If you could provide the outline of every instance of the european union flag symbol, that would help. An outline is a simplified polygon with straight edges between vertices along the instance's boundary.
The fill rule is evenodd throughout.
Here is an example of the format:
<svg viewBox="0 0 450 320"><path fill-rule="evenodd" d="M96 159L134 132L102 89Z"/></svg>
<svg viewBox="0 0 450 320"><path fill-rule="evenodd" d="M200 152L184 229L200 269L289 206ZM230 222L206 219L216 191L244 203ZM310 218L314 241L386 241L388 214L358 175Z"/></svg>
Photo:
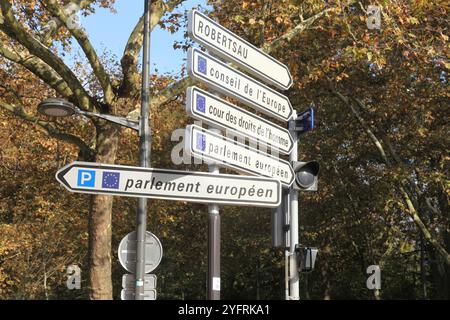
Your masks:
<svg viewBox="0 0 450 320"><path fill-rule="evenodd" d="M116 172L109 172L105 171L104 173L103 171L102 188L115 189L119 189L120 173Z"/></svg>
<svg viewBox="0 0 450 320"><path fill-rule="evenodd" d="M205 135L198 133L197 136L197 149L201 149L199 150L204 151L206 150L206 139Z"/></svg>
<svg viewBox="0 0 450 320"><path fill-rule="evenodd" d="M201 96L202 95L197 95L197 99L196 106L197 111L204 113L205 113L206 109L206 101L205 97Z"/></svg>
<svg viewBox="0 0 450 320"><path fill-rule="evenodd" d="M198 58L198 68L199 72L200 72L206 75L207 73L207 60L204 58L200 56Z"/></svg>
<svg viewBox="0 0 450 320"><path fill-rule="evenodd" d="M78 170L77 183L77 187L95 187L95 174L96 172L92 170Z"/></svg>

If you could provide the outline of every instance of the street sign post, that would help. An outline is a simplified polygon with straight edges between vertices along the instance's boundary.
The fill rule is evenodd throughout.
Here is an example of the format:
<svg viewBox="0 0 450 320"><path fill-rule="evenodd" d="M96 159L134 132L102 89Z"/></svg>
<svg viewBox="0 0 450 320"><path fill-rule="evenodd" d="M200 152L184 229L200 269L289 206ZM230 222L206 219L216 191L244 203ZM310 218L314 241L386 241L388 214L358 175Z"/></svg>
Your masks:
<svg viewBox="0 0 450 320"><path fill-rule="evenodd" d="M292 117L293 109L289 99L285 96L239 71L229 66L225 63L203 52L196 48L190 48L188 52L188 74L195 79L205 82L209 86L218 91L237 99L243 103L248 105L270 116L283 121L287 121Z"/></svg>
<svg viewBox="0 0 450 320"><path fill-rule="evenodd" d="M123 268L129 272L134 273L136 272L136 258L137 254L136 249L136 232L133 231L124 237L121 241L119 245L118 254L119 260ZM155 235L148 231L147 231L145 235L145 262L144 273L149 273L156 269L161 261L163 252L162 246L160 241Z"/></svg>
<svg viewBox="0 0 450 320"><path fill-rule="evenodd" d="M216 162L220 166L224 166L239 171L261 176L273 178L279 180L285 187L290 187L294 180L294 172L289 162L274 157L235 141L194 125L190 125L186 128L185 143L185 151L189 154L203 160Z"/></svg>
<svg viewBox="0 0 450 320"><path fill-rule="evenodd" d="M232 130L243 136L263 144L268 145L276 149L285 154L289 154L292 150L293 146L293 140L288 130L277 125L263 118L257 116L245 110L196 87L189 87L187 91L186 110L189 115L210 125L219 129Z"/></svg>
<svg viewBox="0 0 450 320"><path fill-rule="evenodd" d="M279 181L267 178L208 173L135 167L84 162L74 162L58 170L55 177L68 191L81 193L153 198L203 203L213 203L243 206L277 207L281 200L281 185Z"/></svg>
<svg viewBox="0 0 450 320"><path fill-rule="evenodd" d="M188 19L188 33L190 37L224 59L230 60L235 63L241 68L263 81L278 87L279 89L286 90L290 88L293 83L292 77L287 67L245 40L223 27L205 15L196 10L192 10L189 14Z"/></svg>

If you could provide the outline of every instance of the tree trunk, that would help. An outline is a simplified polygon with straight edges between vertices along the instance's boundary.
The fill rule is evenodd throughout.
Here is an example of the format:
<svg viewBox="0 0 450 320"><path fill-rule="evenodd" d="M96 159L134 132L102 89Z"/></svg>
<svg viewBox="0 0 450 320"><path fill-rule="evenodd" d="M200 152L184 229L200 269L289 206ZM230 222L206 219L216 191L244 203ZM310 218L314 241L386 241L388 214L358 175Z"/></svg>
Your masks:
<svg viewBox="0 0 450 320"><path fill-rule="evenodd" d="M95 300L112 300L113 295L111 273L111 241L112 229L111 227L113 196L95 195L91 197L91 203L89 217L89 275L90 299ZM118 142L118 127L110 124L97 125L96 149L97 151L96 162L114 164L116 157Z"/></svg>

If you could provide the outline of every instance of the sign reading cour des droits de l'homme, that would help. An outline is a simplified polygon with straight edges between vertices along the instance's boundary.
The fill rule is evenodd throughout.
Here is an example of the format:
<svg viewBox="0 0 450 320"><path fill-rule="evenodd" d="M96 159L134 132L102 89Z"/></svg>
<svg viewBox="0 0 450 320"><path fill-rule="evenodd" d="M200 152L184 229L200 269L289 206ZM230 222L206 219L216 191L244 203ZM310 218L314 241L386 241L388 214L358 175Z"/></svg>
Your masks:
<svg viewBox="0 0 450 320"><path fill-rule="evenodd" d="M277 179L286 187L290 187L294 180L294 172L289 162L272 156L233 140L222 136L218 134L195 125L190 125L186 127L185 142L185 152L192 156L205 161L210 161L215 163L219 166L230 168L238 171L271 178Z"/></svg>
<svg viewBox="0 0 450 320"><path fill-rule="evenodd" d="M243 103L252 107L257 110L282 121L286 121L290 120L293 114L293 108L288 98L258 81L231 67L225 63L203 52L196 48L190 48L188 52L187 70L190 76L205 83L210 87L224 94L237 99Z"/></svg>
<svg viewBox="0 0 450 320"><path fill-rule="evenodd" d="M187 89L186 108L187 113L193 117L219 129L237 131L235 132L254 141L275 148L284 154L288 154L292 151L293 145L293 140L288 130L230 103L194 86Z"/></svg>
<svg viewBox="0 0 450 320"><path fill-rule="evenodd" d="M68 191L80 193L113 195L135 197L142 197L203 203L213 203L243 206L276 207L281 203L281 185L279 180L267 178L185 171L158 169L96 163L84 162L74 162L58 170L55 177Z"/></svg>
<svg viewBox="0 0 450 320"><path fill-rule="evenodd" d="M248 42L217 23L205 15L196 10L189 11L188 22L188 33L191 38L204 46L222 58L233 61L241 68L261 80L283 90L287 90L291 87L293 80L288 68L283 64Z"/></svg>

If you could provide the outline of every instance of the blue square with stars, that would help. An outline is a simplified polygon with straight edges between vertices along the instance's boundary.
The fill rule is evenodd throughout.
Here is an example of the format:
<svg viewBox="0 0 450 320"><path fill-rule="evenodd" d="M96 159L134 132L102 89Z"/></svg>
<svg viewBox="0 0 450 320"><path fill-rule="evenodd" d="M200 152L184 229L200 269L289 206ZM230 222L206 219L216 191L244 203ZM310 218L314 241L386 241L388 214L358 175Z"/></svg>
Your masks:
<svg viewBox="0 0 450 320"><path fill-rule="evenodd" d="M206 100L204 96L198 95L197 96L196 107L197 111L204 113L205 113L206 109Z"/></svg>
<svg viewBox="0 0 450 320"><path fill-rule="evenodd" d="M102 184L102 188L113 189L119 189L120 173L116 172L110 172L104 171L106 172L103 172Z"/></svg>
<svg viewBox="0 0 450 320"><path fill-rule="evenodd" d="M207 74L207 60L204 58L200 56L198 58L198 69L200 73Z"/></svg>
<svg viewBox="0 0 450 320"><path fill-rule="evenodd" d="M201 149L199 150L204 151L206 150L206 138L204 134L197 133L197 149Z"/></svg>

